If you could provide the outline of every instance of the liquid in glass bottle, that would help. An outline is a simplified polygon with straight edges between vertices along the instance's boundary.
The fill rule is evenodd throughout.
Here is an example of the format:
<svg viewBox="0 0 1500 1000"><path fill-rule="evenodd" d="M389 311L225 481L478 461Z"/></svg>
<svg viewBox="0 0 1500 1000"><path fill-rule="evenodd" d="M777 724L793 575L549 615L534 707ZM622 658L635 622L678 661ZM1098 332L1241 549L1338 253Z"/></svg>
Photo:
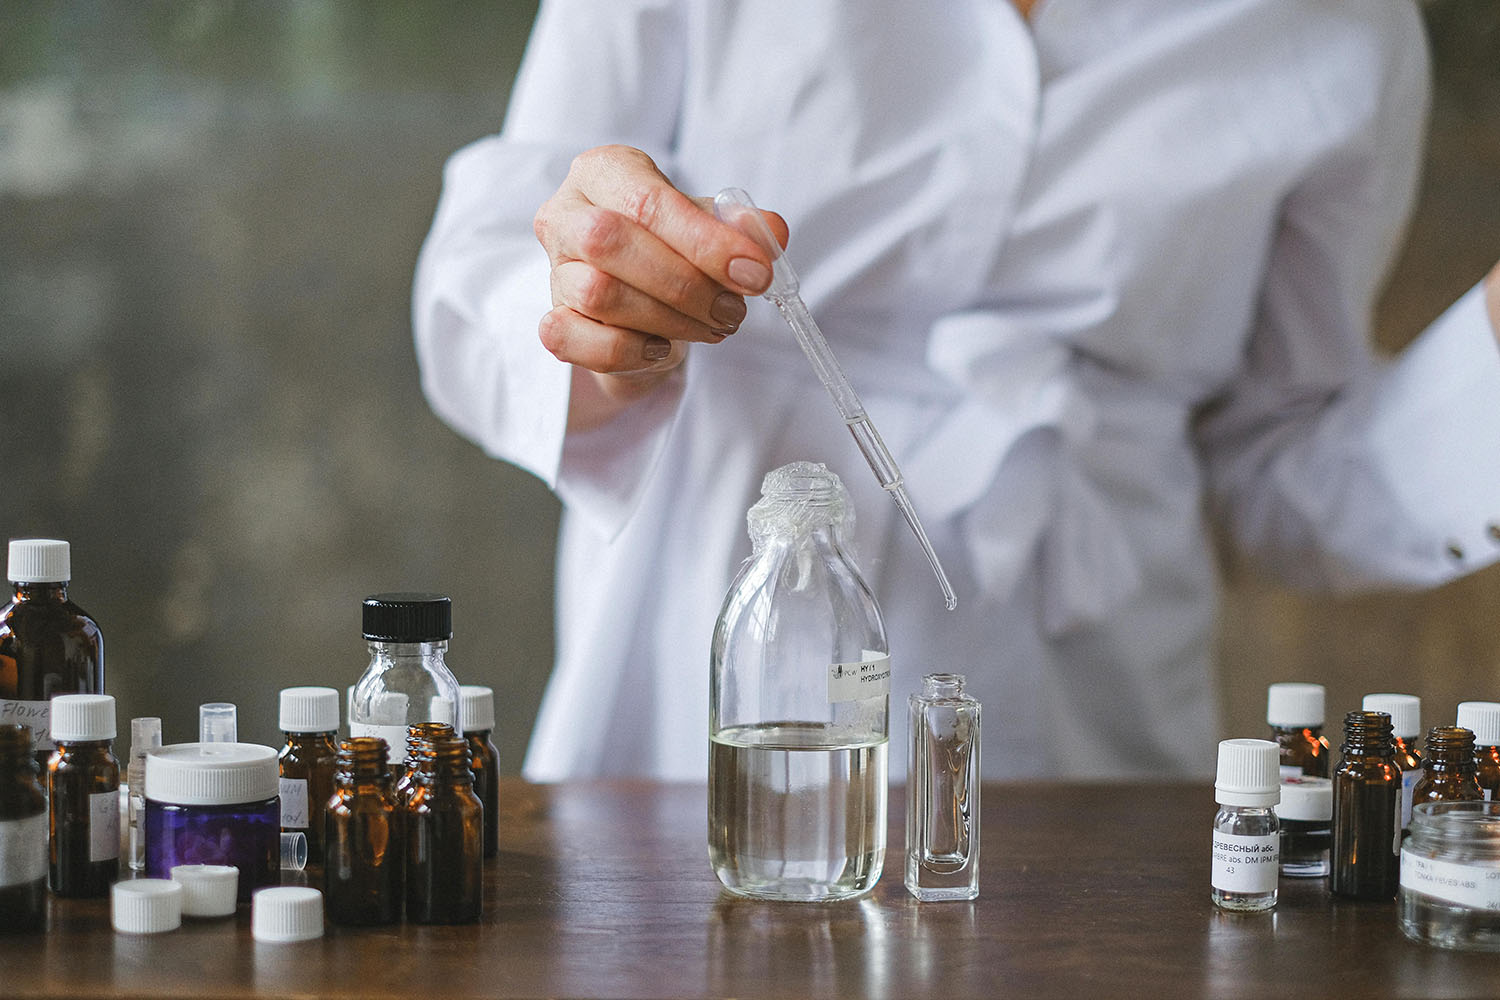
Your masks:
<svg viewBox="0 0 1500 1000"><path fill-rule="evenodd" d="M1219 743L1215 792L1219 808L1214 818L1212 837L1211 900L1222 909L1238 911L1264 911L1276 906L1278 895L1280 828L1275 808L1280 799L1279 746L1271 741L1233 738Z"/></svg>

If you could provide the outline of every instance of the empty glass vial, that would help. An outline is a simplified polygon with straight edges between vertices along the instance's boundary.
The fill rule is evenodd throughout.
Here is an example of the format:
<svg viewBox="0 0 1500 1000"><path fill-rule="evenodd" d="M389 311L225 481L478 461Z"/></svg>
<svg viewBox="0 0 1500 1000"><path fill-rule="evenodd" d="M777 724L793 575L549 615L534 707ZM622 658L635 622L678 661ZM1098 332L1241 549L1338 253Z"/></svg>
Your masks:
<svg viewBox="0 0 1500 1000"><path fill-rule="evenodd" d="M116 734L115 701L110 695L61 695L52 700L51 731L56 745L48 764L49 822L49 886L54 894L66 897L95 897L108 895L119 874L119 765L112 752L112 741Z"/></svg>
<svg viewBox="0 0 1500 1000"><path fill-rule="evenodd" d="M388 768L388 752L384 740L373 737L355 737L339 744L333 796L328 801L324 819L326 853L323 876L327 918L336 924L376 925L397 923L401 918L404 899L403 875L405 860L404 814L397 802Z"/></svg>
<svg viewBox="0 0 1500 1000"><path fill-rule="evenodd" d="M27 726L0 723L0 934L42 931L46 929L46 895L48 871L48 810L47 799L39 781L31 733Z"/></svg>
<svg viewBox="0 0 1500 1000"><path fill-rule="evenodd" d="M728 591L712 640L710 696L709 855L716 876L731 892L759 898L816 901L855 897L871 891L882 871L886 845L889 654L880 611L849 552L853 513L840 479L821 464L797 461L765 476L761 498L747 514L753 550Z"/></svg>
<svg viewBox="0 0 1500 1000"><path fill-rule="evenodd" d="M461 685L461 695L466 726L465 735L470 744L471 766L474 776L474 789L484 808L484 858L492 858L498 854L498 752L491 738L494 722L493 691L487 686Z"/></svg>
<svg viewBox="0 0 1500 1000"><path fill-rule="evenodd" d="M905 884L914 897L924 901L969 900L978 896L978 867L980 852L980 761L981 705L964 691L965 678L960 674L937 673L924 676L922 691L909 696L910 739L907 784Z"/></svg>
<svg viewBox="0 0 1500 1000"><path fill-rule="evenodd" d="M127 773L128 804L127 815L127 862L130 869L139 872L145 870L145 826L144 821L145 799L144 791L146 758L150 751L162 745L161 719L153 716L131 719L131 745Z"/></svg>
<svg viewBox="0 0 1500 1000"><path fill-rule="evenodd" d="M352 736L375 736L385 739L390 750L390 766L397 771L405 762L407 729L411 724L434 721L450 722L457 733L463 732L462 719L453 719L460 697L458 684L444 659L452 632L450 599L443 595L416 593L389 593L365 598L362 610L363 634L368 643L370 661L350 695L349 729Z"/></svg>
<svg viewBox="0 0 1500 1000"><path fill-rule="evenodd" d="M1415 787L1423 773L1423 761L1417 749L1417 742L1421 734L1420 713L1421 705L1419 697L1407 694L1380 693L1365 695L1362 701L1363 710L1387 713L1391 717L1393 749L1395 759L1402 772L1401 827L1404 835L1409 826Z"/></svg>
<svg viewBox="0 0 1500 1000"><path fill-rule="evenodd" d="M1290 877L1324 877L1330 873L1332 795L1331 779L1308 776L1289 777L1284 775L1281 779L1281 799L1275 808L1280 826L1280 869L1282 875Z"/></svg>
<svg viewBox="0 0 1500 1000"><path fill-rule="evenodd" d="M1457 725L1473 732L1475 737L1476 777L1484 799L1488 801L1500 798L1500 703L1491 702L1469 701L1458 704Z"/></svg>
<svg viewBox="0 0 1500 1000"><path fill-rule="evenodd" d="M468 743L461 735L434 736L420 759L414 786L406 810L406 916L409 921L426 924L454 924L476 922L482 913L483 807L474 793Z"/></svg>
<svg viewBox="0 0 1500 1000"><path fill-rule="evenodd" d="M69 542L55 539L16 539L9 541L7 572L12 599L0 609L0 664L7 664L0 672L0 723L26 725L32 734L35 759L44 773L54 746L50 733L50 698L65 693L103 694L104 690L104 649L102 632L92 618L68 597L71 569Z"/></svg>
<svg viewBox="0 0 1500 1000"><path fill-rule="evenodd" d="M1429 730L1424 746L1424 773L1413 790L1413 804L1430 801L1470 801L1483 800L1483 795L1476 778L1475 741L1474 735L1469 729L1454 727L1434 727Z"/></svg>
<svg viewBox="0 0 1500 1000"><path fill-rule="evenodd" d="M325 687L293 687L281 690L279 698L279 723L285 740L278 757L282 832L299 831L306 833L307 862L315 867L323 863L323 812L332 794L337 747L335 739L339 723L339 697L336 689Z"/></svg>
<svg viewBox="0 0 1500 1000"><path fill-rule="evenodd" d="M1271 739L1279 745L1281 774L1285 777L1309 776L1328 778L1331 753L1329 744L1323 733L1325 707L1325 690L1323 685L1308 683L1276 683L1269 686L1267 700L1267 721L1271 729Z"/></svg>
<svg viewBox="0 0 1500 1000"><path fill-rule="evenodd" d="M1403 932L1414 941L1451 949L1500 951L1500 803L1473 800L1420 802L1414 806L1410 835L1402 845L1398 913Z"/></svg>
<svg viewBox="0 0 1500 1000"><path fill-rule="evenodd" d="M423 758L430 750L432 740L438 737L455 735L451 725L445 722L426 722L414 724L408 727L405 742L404 764L393 770L394 780L394 790L399 804L404 809L415 786L416 773Z"/></svg>
<svg viewBox="0 0 1500 1000"><path fill-rule="evenodd" d="M1337 895L1359 899L1389 899L1395 894L1398 882L1401 838L1402 771L1396 760L1389 715L1383 712L1355 711L1347 714L1341 762L1333 777L1333 834L1330 891Z"/></svg>
<svg viewBox="0 0 1500 1000"><path fill-rule="evenodd" d="M1212 838L1211 899L1220 908L1238 911L1261 911L1273 908L1277 903L1280 838L1278 818L1274 809L1280 797L1279 748L1273 741L1233 738L1219 743L1215 792L1219 808L1214 819Z"/></svg>

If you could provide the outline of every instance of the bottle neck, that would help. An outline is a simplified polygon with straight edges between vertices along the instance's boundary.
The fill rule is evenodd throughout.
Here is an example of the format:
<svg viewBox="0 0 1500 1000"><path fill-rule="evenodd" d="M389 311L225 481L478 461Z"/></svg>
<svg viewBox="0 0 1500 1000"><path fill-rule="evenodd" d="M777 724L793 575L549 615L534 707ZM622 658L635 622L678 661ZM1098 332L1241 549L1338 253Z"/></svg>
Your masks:
<svg viewBox="0 0 1500 1000"><path fill-rule="evenodd" d="M1431 730L1426 738L1424 760L1427 770L1439 773L1468 774L1476 771L1474 736L1469 730L1457 727L1438 727Z"/></svg>
<svg viewBox="0 0 1500 1000"><path fill-rule="evenodd" d="M448 640L424 642L391 642L379 640L370 640L368 646L371 658L393 660L402 659L443 660L448 646Z"/></svg>
<svg viewBox="0 0 1500 1000"><path fill-rule="evenodd" d="M947 673L936 673L927 675L923 679L922 695L925 699L958 699L964 697L965 676L959 674Z"/></svg>
<svg viewBox="0 0 1500 1000"><path fill-rule="evenodd" d="M1342 751L1346 757L1375 757L1388 758L1394 756L1395 750L1391 734L1390 718L1386 713L1357 711L1349 713L1345 720L1345 738Z"/></svg>
<svg viewBox="0 0 1500 1000"><path fill-rule="evenodd" d="M388 753L384 739L372 737L355 737L340 744L336 759L336 780L344 784L386 781L389 775L387 767Z"/></svg>
<svg viewBox="0 0 1500 1000"><path fill-rule="evenodd" d="M467 785L472 785L471 757L467 740L461 737L449 735L437 737L423 747L416 772L418 781L427 786L436 788Z"/></svg>
<svg viewBox="0 0 1500 1000"><path fill-rule="evenodd" d="M68 599L67 589L68 581L54 582L19 582L11 581L13 600L18 603L27 602L45 602L62 603Z"/></svg>

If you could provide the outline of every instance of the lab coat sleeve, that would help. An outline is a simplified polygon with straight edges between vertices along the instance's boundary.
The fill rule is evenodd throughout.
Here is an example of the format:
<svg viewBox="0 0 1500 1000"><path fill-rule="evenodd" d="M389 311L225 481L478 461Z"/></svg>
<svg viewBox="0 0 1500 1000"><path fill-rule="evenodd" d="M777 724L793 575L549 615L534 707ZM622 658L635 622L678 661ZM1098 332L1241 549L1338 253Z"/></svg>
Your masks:
<svg viewBox="0 0 1500 1000"><path fill-rule="evenodd" d="M1394 253L1415 186L1426 99L1426 53L1408 50L1396 55L1388 86L1368 128L1291 192L1267 267L1265 290L1242 374L1198 425L1212 503L1235 539L1262 566L1293 585L1338 591L1436 585L1496 561L1500 516L1500 354L1477 287L1450 309L1397 358L1387 361L1370 355L1368 324L1380 278Z"/></svg>
<svg viewBox="0 0 1500 1000"><path fill-rule="evenodd" d="M436 217L418 259L413 296L414 337L424 393L439 417L489 453L534 473L608 536L622 525L663 444L681 394L682 378L675 378L651 401L631 408L609 427L578 436L565 433L572 367L556 359L539 343L538 322L551 307L549 263L532 230L533 214L563 181L573 158L587 148L616 141L645 149L670 176L670 149L682 72L679 18L673 0L554 0L539 11L501 132L457 151L446 165Z"/></svg>

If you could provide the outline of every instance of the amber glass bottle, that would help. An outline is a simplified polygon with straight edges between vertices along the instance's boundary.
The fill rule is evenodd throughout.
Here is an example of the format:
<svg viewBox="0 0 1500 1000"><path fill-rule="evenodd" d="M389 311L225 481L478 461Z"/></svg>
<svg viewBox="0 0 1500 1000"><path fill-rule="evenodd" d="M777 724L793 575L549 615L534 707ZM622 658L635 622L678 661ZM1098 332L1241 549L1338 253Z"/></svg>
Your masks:
<svg viewBox="0 0 1500 1000"><path fill-rule="evenodd" d="M1269 686L1267 701L1267 722L1271 729L1271 740L1278 743L1281 774L1283 778L1305 776L1328 778L1331 754L1329 742L1323 735L1325 694L1324 685L1308 683L1276 683Z"/></svg>
<svg viewBox="0 0 1500 1000"><path fill-rule="evenodd" d="M482 908L482 805L474 794L468 742L461 736L449 735L434 737L421 757L407 809L406 913L408 921L430 924L455 924L478 921Z"/></svg>
<svg viewBox="0 0 1500 1000"><path fill-rule="evenodd" d="M1475 736L1470 730L1455 726L1430 728L1424 744L1424 774L1414 788L1413 804L1434 801L1478 801L1484 798L1476 777Z"/></svg>
<svg viewBox="0 0 1500 1000"><path fill-rule="evenodd" d="M19 933L45 930L48 847L47 799L39 782L30 729L24 726L0 723L0 933Z"/></svg>
<svg viewBox="0 0 1500 1000"><path fill-rule="evenodd" d="M1416 746L1422 732L1420 722L1421 704L1419 696L1396 693L1365 694L1361 706L1363 710L1381 712L1390 715L1392 724L1392 740L1396 762L1402 771L1402 803L1401 822L1403 837L1409 828L1415 788L1423 773L1423 762Z"/></svg>
<svg viewBox="0 0 1500 1000"><path fill-rule="evenodd" d="M475 791L484 808L484 858L494 858L498 853L498 752L490 737L495 724L492 688L476 685L464 685L460 687L463 706L463 722L464 734L469 743Z"/></svg>
<svg viewBox="0 0 1500 1000"><path fill-rule="evenodd" d="M97 624L67 596L71 572L69 543L54 539L16 539L9 542L7 572L13 598L0 609L0 723L26 724L31 730L37 764L44 770L53 748L50 732L50 698L67 693L101 694L104 690L104 640Z"/></svg>
<svg viewBox="0 0 1500 1000"><path fill-rule="evenodd" d="M403 906L404 816L396 800L391 776L387 767L388 751L385 740L375 737L359 737L342 741L338 750L333 794L325 810L324 835L325 846L324 889L328 919L336 924L355 925L391 924L400 921Z"/></svg>
<svg viewBox="0 0 1500 1000"><path fill-rule="evenodd" d="M1399 877L1400 823L1402 772L1396 761L1389 714L1357 710L1346 715L1342 760L1333 777L1333 834L1330 891L1338 895L1360 899L1389 899L1395 895Z"/></svg>
<svg viewBox="0 0 1500 1000"><path fill-rule="evenodd" d="M63 695L52 700L51 726L56 745L48 764L49 820L49 886L56 895L67 897L94 897L107 895L119 874L119 766L110 746L116 732L114 699L106 695Z"/></svg>
<svg viewBox="0 0 1500 1000"><path fill-rule="evenodd" d="M1484 799L1488 801L1500 799L1500 703L1471 701L1460 703L1457 710L1457 725L1472 731L1475 737L1476 777Z"/></svg>
<svg viewBox="0 0 1500 1000"><path fill-rule="evenodd" d="M441 722L412 723L407 729L404 765L392 770L398 774L394 788L398 804L404 808L408 802L414 788L420 759L435 737L455 735L452 726Z"/></svg>
<svg viewBox="0 0 1500 1000"><path fill-rule="evenodd" d="M304 831L307 838L307 863L315 869L324 862L323 812L332 794L337 747L335 737L339 722L339 698L335 689L323 687L292 687L280 691L279 720L285 741L278 757L282 832Z"/></svg>

